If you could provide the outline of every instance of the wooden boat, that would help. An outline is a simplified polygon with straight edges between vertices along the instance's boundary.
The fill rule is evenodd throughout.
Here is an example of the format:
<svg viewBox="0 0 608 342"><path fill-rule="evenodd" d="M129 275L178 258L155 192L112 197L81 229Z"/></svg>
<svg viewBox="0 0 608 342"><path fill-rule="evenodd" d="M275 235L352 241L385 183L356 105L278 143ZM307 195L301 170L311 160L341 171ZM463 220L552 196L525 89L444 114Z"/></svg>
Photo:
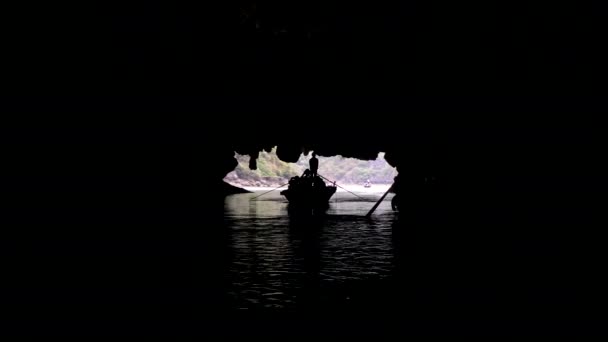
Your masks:
<svg viewBox="0 0 608 342"><path fill-rule="evenodd" d="M336 186L329 186L318 176L311 176L306 174L301 177L295 177L291 179L288 188L280 193L282 195L289 201L290 207L305 208L323 208L328 206L330 199L336 191Z"/></svg>

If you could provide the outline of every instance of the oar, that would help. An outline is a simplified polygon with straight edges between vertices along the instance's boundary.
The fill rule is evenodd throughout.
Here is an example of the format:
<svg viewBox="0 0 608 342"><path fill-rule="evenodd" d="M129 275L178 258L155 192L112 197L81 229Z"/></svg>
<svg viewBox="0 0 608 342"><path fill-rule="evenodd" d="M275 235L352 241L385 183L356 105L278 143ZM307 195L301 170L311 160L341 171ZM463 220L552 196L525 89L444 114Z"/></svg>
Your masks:
<svg viewBox="0 0 608 342"><path fill-rule="evenodd" d="M372 214L390 191L391 191L394 185L394 183L384 194L372 208L366 215L366 217L370 217Z"/></svg>
<svg viewBox="0 0 608 342"><path fill-rule="evenodd" d="M276 190L289 184L290 183L286 183L286 184L281 185L271 190L259 195L252 198L249 200L253 200L264 195Z"/></svg>
<svg viewBox="0 0 608 342"><path fill-rule="evenodd" d="M335 185L350 193L362 199L366 199L362 197L344 188L337 184ZM326 180L330 182L332 182L332 181L321 175L317 173L317 175L318 175Z"/></svg>

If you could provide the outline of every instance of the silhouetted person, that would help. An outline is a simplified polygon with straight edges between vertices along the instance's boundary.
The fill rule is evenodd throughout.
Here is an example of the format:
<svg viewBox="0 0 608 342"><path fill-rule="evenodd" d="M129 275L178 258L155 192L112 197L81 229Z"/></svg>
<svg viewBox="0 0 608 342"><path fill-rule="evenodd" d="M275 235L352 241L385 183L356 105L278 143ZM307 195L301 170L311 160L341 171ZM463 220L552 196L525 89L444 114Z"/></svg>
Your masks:
<svg viewBox="0 0 608 342"><path fill-rule="evenodd" d="M395 193L391 201L391 206L393 211L399 211L400 199L399 193L401 189L399 189L400 185L400 179L398 174L395 178L394 176L394 182L390 190L391 192Z"/></svg>
<svg viewBox="0 0 608 342"><path fill-rule="evenodd" d="M316 154L314 151L312 154L312 157L309 162L310 170L313 177L317 175L318 165L318 159L316 158Z"/></svg>
<svg viewBox="0 0 608 342"><path fill-rule="evenodd" d="M296 176L292 177L289 181L289 185L292 186L297 186L297 183L298 185L300 181L300 177L299 176Z"/></svg>

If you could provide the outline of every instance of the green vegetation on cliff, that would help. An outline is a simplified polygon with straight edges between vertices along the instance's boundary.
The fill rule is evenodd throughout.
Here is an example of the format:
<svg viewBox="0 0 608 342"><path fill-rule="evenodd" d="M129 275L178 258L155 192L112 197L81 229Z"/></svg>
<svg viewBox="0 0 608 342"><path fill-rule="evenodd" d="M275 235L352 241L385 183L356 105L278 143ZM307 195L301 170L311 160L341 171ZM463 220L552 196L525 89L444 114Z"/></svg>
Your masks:
<svg viewBox="0 0 608 342"><path fill-rule="evenodd" d="M249 155L235 155L239 165L223 179L231 184L238 186L262 186L273 187L287 183L291 177L301 174L308 167L311 154L307 156L302 155L297 163L287 163L280 160L273 149L270 153L261 152L257 161L257 170L249 170ZM368 179L375 184L391 184L397 173L384 159L384 154L380 153L376 160L366 161L338 156L334 157L319 157L319 174L336 181L340 184L362 184Z"/></svg>

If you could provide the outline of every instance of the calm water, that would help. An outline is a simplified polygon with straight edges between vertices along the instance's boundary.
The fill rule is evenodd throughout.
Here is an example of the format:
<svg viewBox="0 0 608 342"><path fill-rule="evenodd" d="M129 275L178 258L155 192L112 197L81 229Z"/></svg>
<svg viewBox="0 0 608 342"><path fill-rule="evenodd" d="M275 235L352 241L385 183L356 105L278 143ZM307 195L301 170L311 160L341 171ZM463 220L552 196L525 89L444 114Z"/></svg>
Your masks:
<svg viewBox="0 0 608 342"><path fill-rule="evenodd" d="M392 241L392 225L397 216L390 208L391 193L386 197L370 219L364 217L385 191L387 187L375 187L371 189L353 189L361 198L343 191L337 192L332 198L330 207L323 217L290 217L287 212L288 202L277 191L252 199L265 191L227 196L225 203L225 216L229 231L230 260L227 273L228 295L234 308L244 310L295 310L312 303L334 300L347 300L348 293L345 289L380 281L391 277L394 269L394 259Z"/></svg>

